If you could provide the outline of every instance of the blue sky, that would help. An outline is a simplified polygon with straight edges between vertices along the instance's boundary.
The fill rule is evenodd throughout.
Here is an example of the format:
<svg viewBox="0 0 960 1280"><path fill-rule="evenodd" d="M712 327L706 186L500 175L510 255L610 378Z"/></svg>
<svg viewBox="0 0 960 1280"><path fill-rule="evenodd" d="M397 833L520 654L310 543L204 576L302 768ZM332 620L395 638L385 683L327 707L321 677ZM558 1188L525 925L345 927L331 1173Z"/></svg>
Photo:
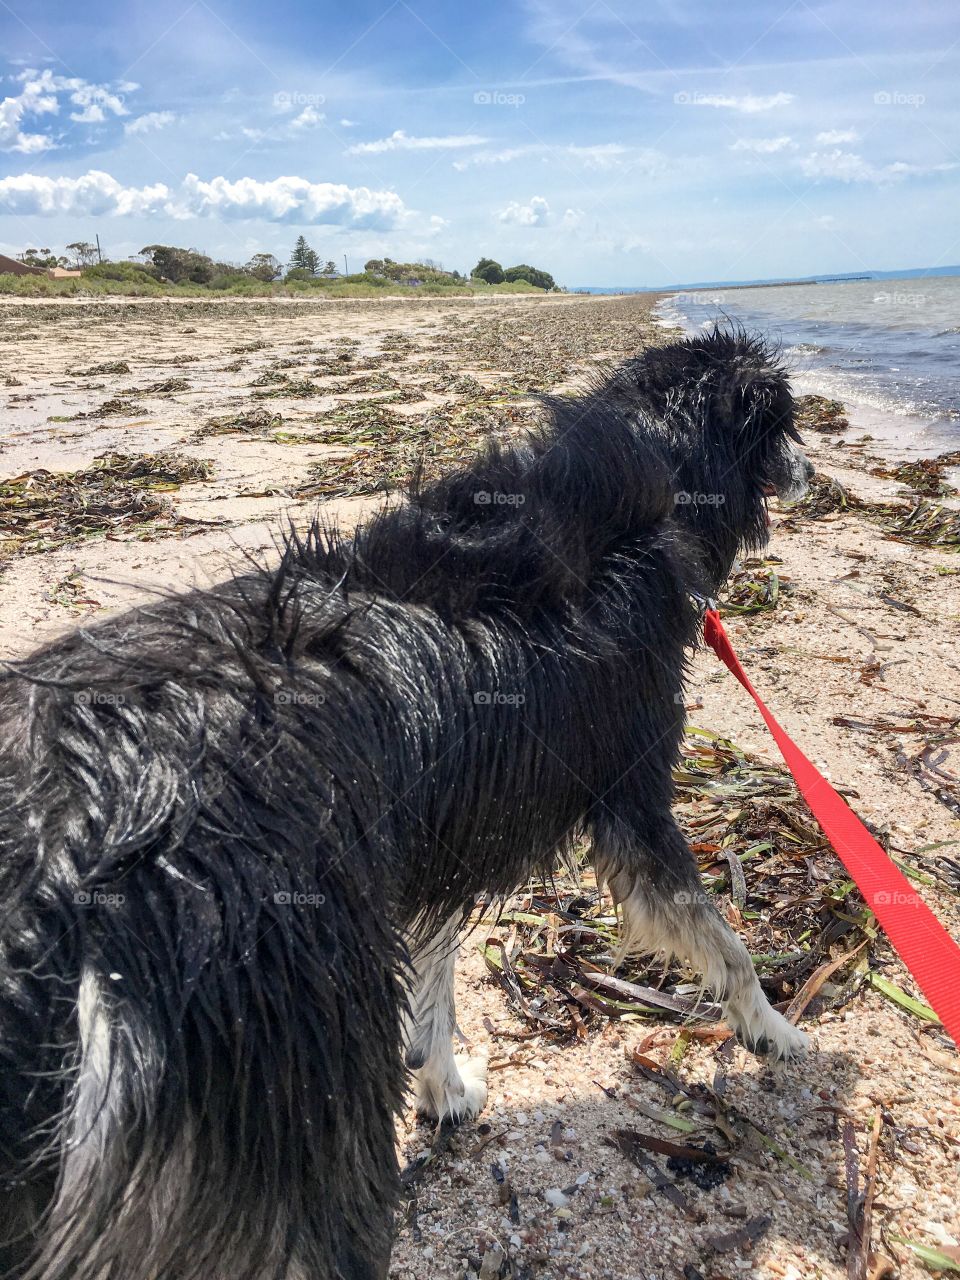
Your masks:
<svg viewBox="0 0 960 1280"><path fill-rule="evenodd" d="M322 256L357 269L368 257L429 258L466 271L482 255L543 266L564 283L631 284L769 277L960 262L960 22L944 0L880 5L859 0L723 3L710 0L533 0L453 5L424 0L335 4L306 0L165 0L91 0L87 2L0 0L0 252L52 247L99 234L106 253L117 259L157 242L195 246L229 262L266 250L285 260L301 231Z"/></svg>

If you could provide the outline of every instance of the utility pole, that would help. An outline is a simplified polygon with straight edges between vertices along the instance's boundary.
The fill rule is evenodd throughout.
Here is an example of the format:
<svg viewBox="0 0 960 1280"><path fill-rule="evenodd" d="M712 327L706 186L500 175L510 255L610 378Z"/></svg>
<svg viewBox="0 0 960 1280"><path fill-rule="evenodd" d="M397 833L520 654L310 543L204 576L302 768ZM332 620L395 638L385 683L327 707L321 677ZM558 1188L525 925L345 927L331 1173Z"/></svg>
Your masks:
<svg viewBox="0 0 960 1280"><path fill-rule="evenodd" d="M345 272L345 276L349 274L347 258L347 254L344 254Z"/></svg>
<svg viewBox="0 0 960 1280"><path fill-rule="evenodd" d="M99 239L99 235L97 233L95 236L96 241L96 245L98 256L98 261L102 264L102 256Z"/></svg>

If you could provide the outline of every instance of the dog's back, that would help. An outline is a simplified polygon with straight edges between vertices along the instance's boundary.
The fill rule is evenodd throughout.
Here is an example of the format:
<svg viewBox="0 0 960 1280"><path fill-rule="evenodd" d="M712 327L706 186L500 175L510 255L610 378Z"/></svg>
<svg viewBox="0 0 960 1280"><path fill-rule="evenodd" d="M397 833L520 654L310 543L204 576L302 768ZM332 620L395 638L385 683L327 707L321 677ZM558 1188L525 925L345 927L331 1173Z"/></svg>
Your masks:
<svg viewBox="0 0 960 1280"><path fill-rule="evenodd" d="M303 685L285 698L278 602L267 597L274 580L253 575L238 589L143 611L38 653L0 687L0 939L0 1209L7 1246L0 1259L15 1275L57 1280L284 1280L380 1277L390 1250L383 1209L395 1200L393 1114L401 1099L399 953L390 921L391 878L369 855L382 808L379 781L361 760L331 748L305 788L311 718L345 713ZM351 856L351 846L363 840L367 857Z"/></svg>

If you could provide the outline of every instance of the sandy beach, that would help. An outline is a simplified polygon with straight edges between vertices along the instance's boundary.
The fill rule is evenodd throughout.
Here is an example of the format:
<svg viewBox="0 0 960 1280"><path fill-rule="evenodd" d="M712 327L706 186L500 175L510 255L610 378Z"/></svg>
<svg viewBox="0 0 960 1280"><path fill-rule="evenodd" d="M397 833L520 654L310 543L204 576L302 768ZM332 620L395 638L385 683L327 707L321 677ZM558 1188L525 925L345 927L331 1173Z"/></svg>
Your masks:
<svg viewBox="0 0 960 1280"><path fill-rule="evenodd" d="M535 393L573 389L598 366L673 336L653 316L656 295L350 302L0 300L0 656L11 658L66 629L163 592L218 581L249 556L270 560L285 520L302 526L317 512L348 527L383 501L383 484L401 482L422 454L431 470L457 464L491 431L509 437L536 416ZM478 1123L438 1133L409 1116L398 1138L410 1185L390 1274L397 1280L508 1276L608 1280L847 1276L851 1142L861 1174L876 1160L871 1274L929 1275L910 1243L941 1251L960 1269L960 1058L937 1026L897 1000L921 997L900 961L845 897L820 960L850 958L812 999L800 1020L814 1043L804 1063L774 1068L716 1037L682 1038L683 1022L623 1009L614 1018L584 1004L583 1034L549 1034L508 997L480 948L493 931L511 954L535 943L510 922L478 927L464 945L458 990L461 1030L474 1049L491 1053L490 1103ZM912 875L917 889L955 936L960 936L960 566L956 547L912 540L890 508L911 512L921 498L855 429L807 431L806 448L820 475L819 504L799 513L776 510L765 563L746 566L730 602L757 601L757 612L727 611L726 626L748 672L783 724ZM689 721L779 768L779 757L752 703L711 654L698 654L689 687ZM708 1140L730 1156L716 1183L633 1159L609 1140L626 1128L673 1144ZM824 886L843 879L825 851L804 872L803 892L821 910ZM755 928L731 874L718 902L733 923ZM771 992L789 1002L792 986L771 974ZM759 864L743 862L748 894ZM532 891L511 905L530 910Z"/></svg>

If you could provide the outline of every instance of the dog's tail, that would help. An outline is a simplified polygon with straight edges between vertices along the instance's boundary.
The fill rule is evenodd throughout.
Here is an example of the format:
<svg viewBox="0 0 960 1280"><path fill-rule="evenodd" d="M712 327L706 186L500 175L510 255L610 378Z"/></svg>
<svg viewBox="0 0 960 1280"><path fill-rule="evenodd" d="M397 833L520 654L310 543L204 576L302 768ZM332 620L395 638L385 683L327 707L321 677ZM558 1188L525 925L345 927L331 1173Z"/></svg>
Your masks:
<svg viewBox="0 0 960 1280"><path fill-rule="evenodd" d="M341 1005L340 1017L315 1037L304 1029L315 1017L278 994L264 988L261 1008L243 998L244 976L237 974L235 1025L213 1010L183 1028L189 1056L164 1041L152 1019L117 1007L110 977L87 967L82 974L76 1020L79 1047L66 1107L50 1124L59 1166L48 1179L56 1188L42 1216L7 1247L17 1280L296 1280L348 1276L372 1280L389 1253L389 1208L395 1198L392 1120L401 1075L394 1026L366 1025L363 999L351 1011L353 983L327 975ZM299 989L305 1002L313 995L308 985Z"/></svg>
<svg viewBox="0 0 960 1280"><path fill-rule="evenodd" d="M380 1277L389 1254L391 1209L398 1193L393 1124L406 1085L399 1047L405 954L392 926L384 852L363 790L351 814L332 820L333 806L312 807L328 776L312 762L318 777L298 792L303 745L290 733L263 733L245 753L225 731L227 705L194 703L184 690L141 706L132 692L119 704L78 704L66 680L17 693L45 706L48 749L68 741L83 776L83 795L67 763L44 774L45 789L25 783L0 819L6 885L17 865L27 886L0 924L0 1271L17 1280L290 1280ZM202 777L194 762L196 740L204 745L209 771ZM192 707L206 735L197 739L188 731ZM344 756L343 773L355 778L358 765ZM184 758L169 748L179 732Z"/></svg>

